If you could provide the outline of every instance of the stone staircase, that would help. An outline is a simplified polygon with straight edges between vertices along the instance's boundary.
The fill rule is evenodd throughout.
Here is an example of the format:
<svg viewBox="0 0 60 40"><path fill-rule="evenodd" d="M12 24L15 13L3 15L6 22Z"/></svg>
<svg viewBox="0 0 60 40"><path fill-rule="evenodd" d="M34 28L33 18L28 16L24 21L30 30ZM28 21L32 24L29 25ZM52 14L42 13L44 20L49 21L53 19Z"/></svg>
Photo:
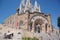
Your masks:
<svg viewBox="0 0 60 40"><path fill-rule="evenodd" d="M60 36L60 34L57 32L48 33L44 33L40 32L41 33L35 33L28 31L25 29L21 29L22 33L23 34L25 34L21 36L27 37L33 37L31 38L35 37L40 39L38 40L59 40ZM13 40L14 39L15 40L15 38L11 39L4 39L3 36L4 35L0 36L0 40ZM28 35L29 36L27 36L27 35Z"/></svg>

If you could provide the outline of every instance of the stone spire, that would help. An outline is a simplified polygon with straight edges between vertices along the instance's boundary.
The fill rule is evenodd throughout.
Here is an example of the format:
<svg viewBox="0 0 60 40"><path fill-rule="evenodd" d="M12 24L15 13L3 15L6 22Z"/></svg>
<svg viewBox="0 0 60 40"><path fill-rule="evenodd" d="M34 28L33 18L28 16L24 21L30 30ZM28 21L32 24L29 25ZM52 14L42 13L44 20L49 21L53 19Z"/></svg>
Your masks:
<svg viewBox="0 0 60 40"><path fill-rule="evenodd" d="M19 10L20 8L19 13L19 14L24 13L26 12L24 11L28 11L27 10L31 12L41 12L40 7L40 5L39 7L36 0L35 1L35 5L33 7L32 5L30 1L30 0L22 0L20 4ZM26 1L26 3L24 2Z"/></svg>
<svg viewBox="0 0 60 40"><path fill-rule="evenodd" d="M19 14L24 12L25 4L25 0L22 0L20 4L20 9Z"/></svg>
<svg viewBox="0 0 60 40"><path fill-rule="evenodd" d="M41 9L39 4L39 12L41 12Z"/></svg>
<svg viewBox="0 0 60 40"><path fill-rule="evenodd" d="M34 11L38 12L42 12L40 10L40 5L39 7L36 0L35 0Z"/></svg>
<svg viewBox="0 0 60 40"><path fill-rule="evenodd" d="M27 10L31 11L32 7L31 2L30 4L30 0L28 0L26 1L25 12Z"/></svg>
<svg viewBox="0 0 60 40"><path fill-rule="evenodd" d="M29 5L30 4L30 0L27 0L26 5Z"/></svg>

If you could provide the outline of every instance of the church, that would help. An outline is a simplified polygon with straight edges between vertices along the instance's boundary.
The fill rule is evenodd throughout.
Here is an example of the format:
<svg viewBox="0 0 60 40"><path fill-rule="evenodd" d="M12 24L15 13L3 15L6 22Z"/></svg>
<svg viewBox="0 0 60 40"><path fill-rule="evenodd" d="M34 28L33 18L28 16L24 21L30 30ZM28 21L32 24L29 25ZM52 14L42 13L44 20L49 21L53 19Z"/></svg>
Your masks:
<svg viewBox="0 0 60 40"><path fill-rule="evenodd" d="M43 37L43 40L53 40L54 39L54 40L59 40L58 36L56 36L56 35L60 35L58 34L58 30L55 29L55 28L53 28L53 26L52 26L51 15L50 14L45 14L41 12L40 5L38 5L37 1L35 0L35 2L34 5L31 4L30 0L21 0L20 7L19 8L18 7L15 14L13 14L7 18L6 19L3 25L4 26L4 28L2 28L2 30L4 30L5 32L2 31L3 34L5 33L8 34L8 32L13 33L14 35L17 36L17 34L19 34L20 33L22 35L22 37L29 37L32 38L35 37L38 38L39 40L42 40ZM56 34L55 36L57 37L50 36L53 34L54 31L54 34ZM15 37L14 37L14 40L17 40L17 39L15 39ZM48 38L47 36L49 36ZM25 2L25 1L27 1ZM1 29L1 27L0 28ZM57 33L57 34L56 33ZM52 37L53 37L53 38Z"/></svg>

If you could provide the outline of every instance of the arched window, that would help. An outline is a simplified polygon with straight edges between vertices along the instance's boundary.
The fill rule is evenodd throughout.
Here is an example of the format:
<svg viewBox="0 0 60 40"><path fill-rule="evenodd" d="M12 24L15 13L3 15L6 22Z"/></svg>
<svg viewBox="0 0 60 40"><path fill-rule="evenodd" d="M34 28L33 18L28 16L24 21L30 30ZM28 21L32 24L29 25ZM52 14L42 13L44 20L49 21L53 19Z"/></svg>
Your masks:
<svg viewBox="0 0 60 40"><path fill-rule="evenodd" d="M23 24L23 21L21 21L23 20L19 21L19 30Z"/></svg>
<svg viewBox="0 0 60 40"><path fill-rule="evenodd" d="M41 29L40 25L35 25L34 28L34 32L40 33Z"/></svg>
<svg viewBox="0 0 60 40"><path fill-rule="evenodd" d="M38 33L40 33L40 27L38 27Z"/></svg>
<svg viewBox="0 0 60 40"><path fill-rule="evenodd" d="M47 22L45 26L46 32L47 30Z"/></svg>
<svg viewBox="0 0 60 40"><path fill-rule="evenodd" d="M22 26L23 25L23 21L22 20L19 22L19 26Z"/></svg>

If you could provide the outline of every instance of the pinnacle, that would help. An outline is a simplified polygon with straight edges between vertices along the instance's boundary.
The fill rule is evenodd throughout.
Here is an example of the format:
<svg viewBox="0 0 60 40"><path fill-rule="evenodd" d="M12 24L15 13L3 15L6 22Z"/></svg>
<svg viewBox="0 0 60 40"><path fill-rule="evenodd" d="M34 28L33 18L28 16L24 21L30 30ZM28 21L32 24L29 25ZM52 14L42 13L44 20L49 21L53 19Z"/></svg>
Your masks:
<svg viewBox="0 0 60 40"><path fill-rule="evenodd" d="M22 0L20 6L20 12L19 10L20 14L22 12L26 12L24 11L28 10L31 12L35 12L33 11L40 12L41 11L39 6L38 5L36 0L35 1L35 5L33 7L32 5L30 1L30 0ZM24 2L26 1L26 3Z"/></svg>

